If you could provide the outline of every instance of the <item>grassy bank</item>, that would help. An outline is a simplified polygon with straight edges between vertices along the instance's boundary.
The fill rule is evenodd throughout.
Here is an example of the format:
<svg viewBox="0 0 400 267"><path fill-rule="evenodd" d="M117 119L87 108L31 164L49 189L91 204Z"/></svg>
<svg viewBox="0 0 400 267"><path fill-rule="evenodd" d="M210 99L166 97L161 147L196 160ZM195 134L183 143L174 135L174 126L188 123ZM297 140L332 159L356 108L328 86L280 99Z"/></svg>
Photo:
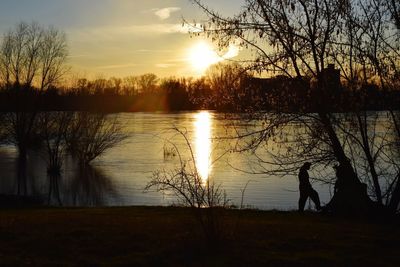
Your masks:
<svg viewBox="0 0 400 267"><path fill-rule="evenodd" d="M0 211L0 264L31 264L35 265L52 264L96 264L117 265L115 264L170 266L332 266L399 266L400 230L397 223L366 223L360 220L339 219L315 214L299 214L295 212L228 211L224 214L226 237L217 248L211 249L204 241L201 230L191 216L190 210L182 208L136 207L127 208L61 209L9 209Z"/></svg>

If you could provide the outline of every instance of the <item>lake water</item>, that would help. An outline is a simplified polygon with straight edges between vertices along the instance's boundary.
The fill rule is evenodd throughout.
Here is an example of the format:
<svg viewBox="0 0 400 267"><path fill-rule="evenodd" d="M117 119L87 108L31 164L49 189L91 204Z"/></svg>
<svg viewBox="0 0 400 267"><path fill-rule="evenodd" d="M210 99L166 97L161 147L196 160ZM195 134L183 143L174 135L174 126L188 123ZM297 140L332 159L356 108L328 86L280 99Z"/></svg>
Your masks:
<svg viewBox="0 0 400 267"><path fill-rule="evenodd" d="M298 189L298 181L296 175L289 175L282 177L270 176L259 174L249 174L243 171L252 169L256 165L254 156L249 153L225 153L236 140L218 139L231 135L234 129L226 126L230 124L221 113L202 112L168 113L123 113L117 115L128 137L122 144L108 151L92 163L93 169L84 174L79 173L75 164L71 159L67 158L64 163L62 176L59 182L60 198L63 206L115 206L138 205L170 205L176 203L175 197L157 192L144 192L144 188L151 178L154 171L165 169L170 171L180 163L179 158L175 155L173 143L175 144L184 159L190 159L189 149L184 140L172 127L179 129L186 132L195 156L199 172L204 179L212 179L225 190L228 198L236 205L240 205L243 191L243 204L248 207L263 209L274 209L287 210L296 209L299 194ZM30 195L38 195L48 199L50 186L46 173L46 165L40 153L31 151L28 156L26 192ZM15 194L18 189L17 174L16 149L11 146L2 146L0 150L0 190L2 194ZM319 192L322 203L327 203L330 198L330 186L314 183L314 188Z"/></svg>

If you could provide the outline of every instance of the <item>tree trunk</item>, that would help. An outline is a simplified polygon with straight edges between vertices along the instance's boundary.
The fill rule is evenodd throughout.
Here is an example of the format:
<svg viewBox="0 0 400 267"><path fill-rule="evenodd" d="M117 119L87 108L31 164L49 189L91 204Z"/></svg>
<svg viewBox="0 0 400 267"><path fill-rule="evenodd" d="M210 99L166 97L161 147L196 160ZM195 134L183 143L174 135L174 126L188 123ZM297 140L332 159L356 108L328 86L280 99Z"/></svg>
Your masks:
<svg viewBox="0 0 400 267"><path fill-rule="evenodd" d="M25 149L19 149L17 164L16 166L17 168L16 173L17 171L17 180L18 178L17 185L17 195L20 196L22 195L25 196L27 195L27 153Z"/></svg>
<svg viewBox="0 0 400 267"><path fill-rule="evenodd" d="M363 146L362 147L368 163L375 191L377 201L379 205L383 205L381 188L380 187L378 175L375 168L375 164L371 151L369 142L367 126L366 127L367 122L363 123L363 121L360 114L357 114L357 118L360 132L362 139ZM364 112L364 118L366 121L366 115Z"/></svg>
<svg viewBox="0 0 400 267"><path fill-rule="evenodd" d="M325 210L332 213L348 215L367 214L374 211L374 204L367 194L367 188L365 184L361 183L354 170L350 162L346 156L342 146L333 128L330 118L326 113L320 112L319 116L328 135L331 142L333 152L339 164L340 171L338 175L337 187L331 201L326 205Z"/></svg>
<svg viewBox="0 0 400 267"><path fill-rule="evenodd" d="M389 203L389 206L388 206L391 213L396 213L397 210L399 206L400 202L400 172L397 176L396 186L395 187L392 193L392 196Z"/></svg>

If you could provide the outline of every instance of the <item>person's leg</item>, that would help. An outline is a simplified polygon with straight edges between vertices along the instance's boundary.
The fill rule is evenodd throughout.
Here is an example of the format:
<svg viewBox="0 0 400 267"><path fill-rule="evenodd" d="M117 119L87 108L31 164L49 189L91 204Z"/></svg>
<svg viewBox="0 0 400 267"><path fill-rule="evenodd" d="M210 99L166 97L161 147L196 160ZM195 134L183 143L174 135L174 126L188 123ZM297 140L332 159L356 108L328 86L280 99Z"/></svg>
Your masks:
<svg viewBox="0 0 400 267"><path fill-rule="evenodd" d="M308 196L308 193L302 190L300 190L300 196L298 204L299 206L299 211L302 212L304 211L305 204L307 200Z"/></svg>
<svg viewBox="0 0 400 267"><path fill-rule="evenodd" d="M318 211L319 210L321 209L319 196L317 192L318 191L316 191L313 189L311 189L310 192L310 197L315 204Z"/></svg>

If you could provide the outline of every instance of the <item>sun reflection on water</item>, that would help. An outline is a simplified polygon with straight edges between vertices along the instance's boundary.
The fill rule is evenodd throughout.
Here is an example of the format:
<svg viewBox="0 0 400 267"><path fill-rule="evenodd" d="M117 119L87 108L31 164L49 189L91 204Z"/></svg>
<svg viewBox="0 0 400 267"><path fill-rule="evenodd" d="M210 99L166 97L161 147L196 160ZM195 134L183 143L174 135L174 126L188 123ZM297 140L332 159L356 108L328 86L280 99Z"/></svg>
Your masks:
<svg viewBox="0 0 400 267"><path fill-rule="evenodd" d="M212 120L211 115L208 111L203 111L196 114L195 117L195 123L194 121L195 127L196 137L195 142L196 166L199 174L203 181L207 181L211 171L211 132Z"/></svg>

